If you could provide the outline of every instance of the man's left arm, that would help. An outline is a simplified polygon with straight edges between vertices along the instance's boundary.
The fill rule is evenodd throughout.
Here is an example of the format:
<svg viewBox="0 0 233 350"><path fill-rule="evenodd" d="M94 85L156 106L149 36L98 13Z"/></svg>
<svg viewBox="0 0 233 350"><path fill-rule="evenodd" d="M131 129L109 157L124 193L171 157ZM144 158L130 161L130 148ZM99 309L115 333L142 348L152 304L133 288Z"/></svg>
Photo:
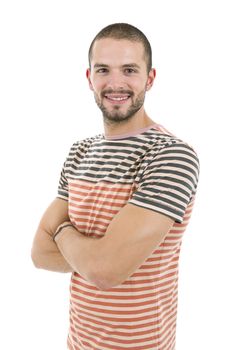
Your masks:
<svg viewBox="0 0 233 350"><path fill-rule="evenodd" d="M102 290L109 289L124 282L128 277L132 275L135 271L160 244L174 223L174 219L155 211L147 209L128 203L118 212L109 225L104 237L98 239L88 237L78 232L75 228L69 227L62 229L55 239L59 249L72 268L88 281L92 283L98 288Z"/></svg>

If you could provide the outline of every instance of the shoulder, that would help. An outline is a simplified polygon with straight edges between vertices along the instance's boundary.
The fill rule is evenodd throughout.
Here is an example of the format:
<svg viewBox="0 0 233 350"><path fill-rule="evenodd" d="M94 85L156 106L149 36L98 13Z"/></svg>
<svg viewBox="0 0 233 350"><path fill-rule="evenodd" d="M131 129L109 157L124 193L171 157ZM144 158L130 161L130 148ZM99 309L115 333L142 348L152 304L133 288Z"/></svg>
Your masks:
<svg viewBox="0 0 233 350"><path fill-rule="evenodd" d="M99 135L93 135L95 136L85 138L77 141L73 143L71 148L76 149L80 147L89 147L90 145L103 139L103 135L101 134L97 134Z"/></svg>
<svg viewBox="0 0 233 350"><path fill-rule="evenodd" d="M80 155L84 155L90 147L94 144L99 142L103 139L103 135L101 134L99 134L94 136L85 138L77 141L73 143L70 149L69 156L75 156L76 153L77 155L77 151Z"/></svg>
<svg viewBox="0 0 233 350"><path fill-rule="evenodd" d="M181 154L185 155L194 159L199 163L198 155L194 148L187 142L183 140L176 136L160 125L154 128L148 132L144 134L144 140L148 145L148 151L155 156L159 156L161 154L172 154L177 155Z"/></svg>
<svg viewBox="0 0 233 350"><path fill-rule="evenodd" d="M196 186L199 176L200 167L199 158L196 152L192 146L186 142L172 134L167 131L155 129L147 136L150 140L150 146L147 151L147 164L146 171L154 171L165 174L169 175L173 173L188 177L194 181Z"/></svg>

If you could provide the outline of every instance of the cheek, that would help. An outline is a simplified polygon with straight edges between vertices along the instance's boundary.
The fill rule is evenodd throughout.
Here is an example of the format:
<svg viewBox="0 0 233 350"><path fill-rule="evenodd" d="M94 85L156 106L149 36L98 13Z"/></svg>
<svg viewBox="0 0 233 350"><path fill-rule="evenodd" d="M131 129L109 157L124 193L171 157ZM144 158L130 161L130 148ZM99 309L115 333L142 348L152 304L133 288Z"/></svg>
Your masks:
<svg viewBox="0 0 233 350"><path fill-rule="evenodd" d="M133 90L138 91L142 91L142 89L144 89L147 83L146 79L144 79L141 77L134 77L134 78L129 80L128 83L128 84Z"/></svg>
<svg viewBox="0 0 233 350"><path fill-rule="evenodd" d="M104 85L103 82L97 80L93 80L95 81L92 81L92 85L93 91L94 91L98 94L100 94L103 89Z"/></svg>

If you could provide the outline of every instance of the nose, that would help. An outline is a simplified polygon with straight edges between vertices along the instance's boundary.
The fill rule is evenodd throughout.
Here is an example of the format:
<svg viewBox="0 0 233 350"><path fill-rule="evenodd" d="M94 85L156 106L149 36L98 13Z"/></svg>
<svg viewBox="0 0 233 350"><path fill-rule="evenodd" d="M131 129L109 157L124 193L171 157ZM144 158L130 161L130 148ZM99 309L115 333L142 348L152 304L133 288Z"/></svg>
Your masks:
<svg viewBox="0 0 233 350"><path fill-rule="evenodd" d="M106 87L115 91L116 89L116 91L124 89L125 85L124 78L123 80L123 76L120 72L114 71L113 71L109 74L108 79L106 86L107 85Z"/></svg>

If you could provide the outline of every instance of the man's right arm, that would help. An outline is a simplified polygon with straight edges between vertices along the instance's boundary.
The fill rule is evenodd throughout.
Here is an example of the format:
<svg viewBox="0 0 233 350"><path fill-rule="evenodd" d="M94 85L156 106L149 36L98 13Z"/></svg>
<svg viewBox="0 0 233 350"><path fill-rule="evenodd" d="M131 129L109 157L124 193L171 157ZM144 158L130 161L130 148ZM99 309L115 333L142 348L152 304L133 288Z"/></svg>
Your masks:
<svg viewBox="0 0 233 350"><path fill-rule="evenodd" d="M64 258L60 252L55 242L53 241L52 236L55 232L58 226L64 222L69 221L68 208L68 202L62 199L56 198L50 205L45 212L42 217L35 235L33 242L31 254L32 260L35 266L36 267L42 269L58 272L73 272L73 270Z"/></svg>

